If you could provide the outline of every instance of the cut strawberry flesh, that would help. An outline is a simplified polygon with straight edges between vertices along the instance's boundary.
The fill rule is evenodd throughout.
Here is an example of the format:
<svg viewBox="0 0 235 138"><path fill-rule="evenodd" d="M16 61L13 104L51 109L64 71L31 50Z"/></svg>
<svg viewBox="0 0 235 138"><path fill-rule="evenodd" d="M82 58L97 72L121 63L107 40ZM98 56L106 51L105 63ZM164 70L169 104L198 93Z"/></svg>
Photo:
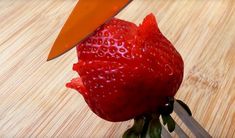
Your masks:
<svg viewBox="0 0 235 138"><path fill-rule="evenodd" d="M175 95L182 81L183 75L183 61L180 55L173 46L162 34L158 28L154 15L150 13L144 20L142 24L138 27L132 23L118 19L113 19L96 30L93 35L85 40L77 46L78 57L79 61L73 68L81 77L74 79L69 83L66 86L77 90L82 94L93 112L94 112L99 116L110 121L124 121L143 114L154 112L156 112L159 106L163 105L167 97L171 97Z"/></svg>

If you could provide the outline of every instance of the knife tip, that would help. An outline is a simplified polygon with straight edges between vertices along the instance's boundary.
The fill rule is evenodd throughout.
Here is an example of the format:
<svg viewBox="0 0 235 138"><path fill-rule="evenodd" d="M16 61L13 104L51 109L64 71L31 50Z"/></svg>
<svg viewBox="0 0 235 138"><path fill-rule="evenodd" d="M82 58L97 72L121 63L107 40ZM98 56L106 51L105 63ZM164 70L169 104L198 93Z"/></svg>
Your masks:
<svg viewBox="0 0 235 138"><path fill-rule="evenodd" d="M49 61L53 59L48 57L46 61L48 62Z"/></svg>
<svg viewBox="0 0 235 138"><path fill-rule="evenodd" d="M46 62L47 60L47 62L53 60L51 59L55 59L53 58L49 56L48 55Z"/></svg>
<svg viewBox="0 0 235 138"><path fill-rule="evenodd" d="M50 61L56 58L57 56L56 57L53 51L53 50L52 48L49 54L48 53L47 61Z"/></svg>
<svg viewBox="0 0 235 138"><path fill-rule="evenodd" d="M61 47L62 46L53 45L53 46L49 54L48 53L47 61L50 61L58 57L59 57L64 54L70 50L74 47L76 46L74 46L70 48L65 49L67 50L63 49L57 47Z"/></svg>

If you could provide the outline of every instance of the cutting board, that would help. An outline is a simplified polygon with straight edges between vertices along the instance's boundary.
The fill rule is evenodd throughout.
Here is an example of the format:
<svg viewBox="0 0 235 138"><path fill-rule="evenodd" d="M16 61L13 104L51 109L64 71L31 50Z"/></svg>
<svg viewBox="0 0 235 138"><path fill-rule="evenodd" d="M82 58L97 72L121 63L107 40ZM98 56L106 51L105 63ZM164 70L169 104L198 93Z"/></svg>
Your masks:
<svg viewBox="0 0 235 138"><path fill-rule="evenodd" d="M59 32L73 8L78 1L75 0L2 0L0 2L0 117L0 137L66 137L70 136L79 137L121 137L123 131L130 127L132 121L116 123L108 122L99 118L93 113L89 109L81 95L74 91L65 87L65 83L77 75L72 69L73 63L77 62L76 53L75 49L71 50L63 56L49 62L45 61L51 47ZM156 15L161 30L181 54L185 63L185 69L184 80L180 88L176 97L186 102L190 107L196 120L214 137L235 137L235 23L235 0L135 0L131 4L122 11L117 17L139 24L145 16L151 12ZM187 129L180 120L176 118L182 128Z"/></svg>

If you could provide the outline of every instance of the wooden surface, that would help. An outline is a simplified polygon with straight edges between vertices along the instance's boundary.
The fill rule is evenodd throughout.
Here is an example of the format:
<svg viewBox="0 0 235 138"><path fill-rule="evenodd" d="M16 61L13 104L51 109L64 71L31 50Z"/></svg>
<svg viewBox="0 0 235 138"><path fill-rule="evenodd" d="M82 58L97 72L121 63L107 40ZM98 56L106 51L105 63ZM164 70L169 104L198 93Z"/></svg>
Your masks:
<svg viewBox="0 0 235 138"><path fill-rule="evenodd" d="M52 61L46 62L47 55L49 50L63 25L77 1L75 0L0 0L0 137L26 137L33 136L46 137L57 136L64 137L68 136L87 137L120 137L124 130L131 126L131 121L120 123L113 123L102 120L92 113L88 108L81 95L72 90L65 88L64 84L77 74L71 70L72 64L76 62L76 54L74 49L63 56ZM185 72L184 81L176 97L189 104L196 119L213 137L235 137L235 24L235 0L133 0L135 1L117 16L119 17L139 24L148 13L152 12L157 16L160 27L162 31L171 41L182 55L185 62ZM181 127L186 128L180 123Z"/></svg>

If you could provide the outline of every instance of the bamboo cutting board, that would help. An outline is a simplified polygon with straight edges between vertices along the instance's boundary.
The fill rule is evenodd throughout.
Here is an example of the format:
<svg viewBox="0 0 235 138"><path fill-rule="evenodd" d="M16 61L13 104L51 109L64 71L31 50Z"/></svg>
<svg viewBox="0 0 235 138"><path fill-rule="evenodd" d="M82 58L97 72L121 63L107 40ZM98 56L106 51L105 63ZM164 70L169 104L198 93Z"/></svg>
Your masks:
<svg viewBox="0 0 235 138"><path fill-rule="evenodd" d="M121 137L122 133L131 125L131 121L120 123L113 123L105 121L99 118L89 110L81 95L70 89L66 89L64 84L77 75L72 70L72 64L77 61L75 50L73 49L63 56L49 62L45 61L52 45L64 23L75 5L77 0L0 0L0 112L0 137L65 137L69 136L80 137ZM182 55L185 62L185 73L183 83L177 95L178 98L188 103L197 121L214 137L235 137L235 24L235 0L229 0L134 0L125 10L118 15L119 18L131 21L139 24L148 13L153 12L157 17L161 30L171 41ZM180 122L180 126L187 130L187 128Z"/></svg>

